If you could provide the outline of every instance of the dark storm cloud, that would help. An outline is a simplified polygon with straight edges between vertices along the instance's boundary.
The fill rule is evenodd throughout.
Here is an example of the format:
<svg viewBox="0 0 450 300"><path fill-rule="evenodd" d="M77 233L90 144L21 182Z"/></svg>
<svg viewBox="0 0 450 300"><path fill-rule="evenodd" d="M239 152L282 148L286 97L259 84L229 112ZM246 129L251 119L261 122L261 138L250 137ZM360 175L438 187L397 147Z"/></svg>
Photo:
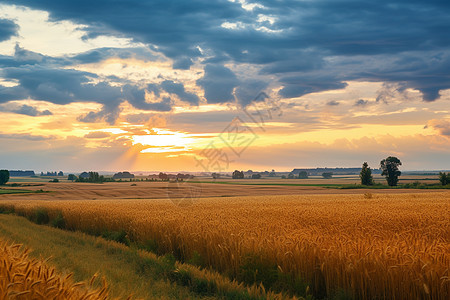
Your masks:
<svg viewBox="0 0 450 300"><path fill-rule="evenodd" d="M285 0L281 1L247 1L264 6L248 10L243 9L238 2L197 0L190 1L142 0L52 1L10 0L5 2L23 5L48 11L53 20L69 20L86 25L86 39L101 35L111 35L129 37L135 41L144 43L172 58L176 69L188 69L197 58L206 58L205 77L197 82L205 89L205 95L209 103L219 103L233 100L231 89L244 85L225 73L225 87L220 87L220 78L212 76L211 66L227 63L248 63L258 65L262 73L276 75L283 86L279 94L285 97L297 97L310 93L345 87L344 81L359 80L401 83L408 87L420 90L425 101L437 100L440 90L450 88L449 64L450 40L448 33L450 26L450 1L389 0L369 1L340 0L304 1ZM79 58L86 62L101 59L102 54L94 52ZM227 29L220 26L227 21L238 29ZM387 59L393 61L388 67L380 68ZM276 21L272 22L263 16L274 17ZM349 63L356 56L359 60Z"/></svg>
<svg viewBox="0 0 450 300"><path fill-rule="evenodd" d="M143 47L137 48L138 47L130 48L99 48L95 49L82 53L76 55L71 57L66 58L73 63L79 63L83 64L92 63L96 63L100 62L109 58L113 58L128 59L133 58L144 61L149 61L158 59L158 57L154 55L154 53Z"/></svg>
<svg viewBox="0 0 450 300"><path fill-rule="evenodd" d="M13 21L6 19L0 19L0 42L10 39L12 36L17 35L17 32L19 28Z"/></svg>
<svg viewBox="0 0 450 300"><path fill-rule="evenodd" d="M4 102L10 100L21 100L28 97L37 100L49 101L58 104L66 104L77 101L89 101L102 102L103 99L112 97L117 98L120 94L118 88L112 87L104 83L93 84L89 83L91 78L95 78L98 76L92 73L84 72L71 69L59 69L47 68L42 66L28 65L27 66L18 68L3 68L0 74L5 78L11 80L17 80L20 85L13 87L3 87L0 91L0 102ZM14 92L18 95L13 99L9 96Z"/></svg>
<svg viewBox="0 0 450 300"><path fill-rule="evenodd" d="M24 49L19 44L15 44L14 56L0 55L0 67L19 67L27 65L51 65L59 67L69 65L74 63L70 59L62 57L52 57Z"/></svg>
<svg viewBox="0 0 450 300"><path fill-rule="evenodd" d="M176 59L173 64L173 68L176 69L189 70L191 66L193 63L192 59L188 57L182 57Z"/></svg>
<svg viewBox="0 0 450 300"><path fill-rule="evenodd" d="M4 103L12 100L21 100L29 98L36 100L48 101L57 104L68 104L74 102L96 102L103 105L102 111L91 112L86 115L79 118L83 122L95 122L104 118L108 123L113 124L120 113L119 106L123 101L127 101L135 107L141 109L159 111L167 111L171 109L170 100L164 99L163 101L155 103L147 103L145 99L145 89L127 84L121 87L111 86L108 82L102 81L95 83L91 83L92 79L98 79L96 74L69 69L60 69L35 65L27 65L19 67L12 67L4 68L0 71L0 75L5 79L18 81L18 85L13 87L0 86L0 103Z"/></svg>
<svg viewBox="0 0 450 300"><path fill-rule="evenodd" d="M261 80L253 79L248 79L240 82L239 86L236 89L235 94L239 104L245 107L246 106L253 102L260 102L265 100L267 95L262 96L261 92L265 90L268 84L267 82Z"/></svg>
<svg viewBox="0 0 450 300"><path fill-rule="evenodd" d="M203 77L197 80L197 84L203 88L205 93L205 97L208 101L208 103L222 103L232 101L234 100L233 91L235 87L239 84L239 82L235 74L229 69L221 65L209 64L205 66L205 73Z"/></svg>
<svg viewBox="0 0 450 300"><path fill-rule="evenodd" d="M199 103L199 99L197 95L190 93L186 92L183 84L174 82L170 80L166 80L161 83L161 88L165 90L166 92L171 93L177 95L180 99L189 103L192 105L198 105Z"/></svg>
<svg viewBox="0 0 450 300"><path fill-rule="evenodd" d="M111 58L129 59L132 58L144 61L151 61L160 59L153 52L144 47L124 48L98 48L74 55L69 55L57 57L53 57L45 55L22 48L19 44L16 44L14 54L14 56L0 55L0 67L18 67L26 65L42 65L60 67L81 64L97 63L105 60Z"/></svg>
<svg viewBox="0 0 450 300"><path fill-rule="evenodd" d="M35 107L27 105L23 105L16 108L9 109L7 108L0 108L0 111L8 112L12 112L17 114L21 114L31 116L44 116L53 115L51 114L53 113L48 110L40 111Z"/></svg>
<svg viewBox="0 0 450 300"><path fill-rule="evenodd" d="M288 98L299 97L311 93L319 92L327 90L338 89L346 88L347 84L339 81L335 77L327 74L315 74L302 74L286 77L280 78L279 81L284 84L284 88L281 89L279 93L282 96Z"/></svg>

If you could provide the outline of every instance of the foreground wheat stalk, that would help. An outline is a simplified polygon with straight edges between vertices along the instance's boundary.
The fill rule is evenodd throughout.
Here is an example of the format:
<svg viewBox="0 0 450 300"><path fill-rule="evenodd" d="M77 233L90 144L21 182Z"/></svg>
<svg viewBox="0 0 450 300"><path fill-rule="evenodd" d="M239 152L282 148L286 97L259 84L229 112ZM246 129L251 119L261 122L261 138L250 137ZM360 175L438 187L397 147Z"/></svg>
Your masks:
<svg viewBox="0 0 450 300"><path fill-rule="evenodd" d="M95 289L91 287L96 275L89 283L75 283L72 279L72 274L65 276L59 275L54 268L48 266L41 260L29 258L29 249L23 249L22 245L14 244L9 244L0 240L0 299L34 299L77 300L81 299L85 300L104 299L108 299L108 290L106 282L103 279L102 287Z"/></svg>

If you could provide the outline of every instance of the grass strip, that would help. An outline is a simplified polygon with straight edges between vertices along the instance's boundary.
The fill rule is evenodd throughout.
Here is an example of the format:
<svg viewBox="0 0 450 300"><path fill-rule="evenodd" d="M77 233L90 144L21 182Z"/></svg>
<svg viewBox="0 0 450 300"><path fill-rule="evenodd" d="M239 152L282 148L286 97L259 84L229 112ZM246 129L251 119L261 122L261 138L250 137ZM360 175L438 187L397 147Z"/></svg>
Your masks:
<svg viewBox="0 0 450 300"><path fill-rule="evenodd" d="M37 191L28 190L18 189L0 189L0 194L11 194L28 193L36 193Z"/></svg>

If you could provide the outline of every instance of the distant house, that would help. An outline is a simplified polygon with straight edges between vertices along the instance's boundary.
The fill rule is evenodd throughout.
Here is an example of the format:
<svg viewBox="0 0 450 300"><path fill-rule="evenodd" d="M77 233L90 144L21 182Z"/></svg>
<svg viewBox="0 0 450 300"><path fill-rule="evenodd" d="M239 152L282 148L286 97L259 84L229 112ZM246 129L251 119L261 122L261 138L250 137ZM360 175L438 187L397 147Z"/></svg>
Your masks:
<svg viewBox="0 0 450 300"><path fill-rule="evenodd" d="M47 171L46 173L42 172L39 174L42 176L58 176L58 174L55 170L55 172L51 172Z"/></svg>
<svg viewBox="0 0 450 300"><path fill-rule="evenodd" d="M126 171L122 172L121 172L114 174L112 178L115 180L122 179L134 179L135 177L135 175L130 173Z"/></svg>
<svg viewBox="0 0 450 300"><path fill-rule="evenodd" d="M85 179L90 177L89 173L87 172L82 172L79 176L79 178L81 178Z"/></svg>

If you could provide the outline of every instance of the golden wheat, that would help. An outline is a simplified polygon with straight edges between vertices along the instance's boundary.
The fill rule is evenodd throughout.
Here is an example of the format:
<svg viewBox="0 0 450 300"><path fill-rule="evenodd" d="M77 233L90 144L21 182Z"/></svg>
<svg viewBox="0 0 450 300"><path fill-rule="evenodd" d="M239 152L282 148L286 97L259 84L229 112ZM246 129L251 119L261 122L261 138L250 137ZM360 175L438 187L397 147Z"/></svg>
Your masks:
<svg viewBox="0 0 450 300"><path fill-rule="evenodd" d="M36 206L47 207L51 215L62 211L68 228L90 232L100 232L104 230L125 230L130 239L139 242L155 239L161 252L175 252L186 258L190 258L196 250L210 266L227 273L238 274L244 257L251 252L279 266L280 271L302 277L312 284L311 289L325 289L329 295L340 289L350 291L357 299L450 299L449 267L450 263L450 237L449 192L421 194L377 194L369 198L363 195L257 196L249 197L211 198L198 200L191 206L181 208L166 200L28 201L7 201L16 206L16 212L28 213Z"/></svg>
<svg viewBox="0 0 450 300"><path fill-rule="evenodd" d="M108 299L107 283L103 281L101 288L95 289L90 287L95 279L95 277L91 280L90 284L80 283L74 283L72 279L72 273L66 276L62 276L57 273L54 268L49 267L42 260L33 259L28 256L29 250L25 249L20 245L16 244L8 244L0 240L0 299L47 299L64 300L69 299L74 300L84 299L82 300Z"/></svg>

